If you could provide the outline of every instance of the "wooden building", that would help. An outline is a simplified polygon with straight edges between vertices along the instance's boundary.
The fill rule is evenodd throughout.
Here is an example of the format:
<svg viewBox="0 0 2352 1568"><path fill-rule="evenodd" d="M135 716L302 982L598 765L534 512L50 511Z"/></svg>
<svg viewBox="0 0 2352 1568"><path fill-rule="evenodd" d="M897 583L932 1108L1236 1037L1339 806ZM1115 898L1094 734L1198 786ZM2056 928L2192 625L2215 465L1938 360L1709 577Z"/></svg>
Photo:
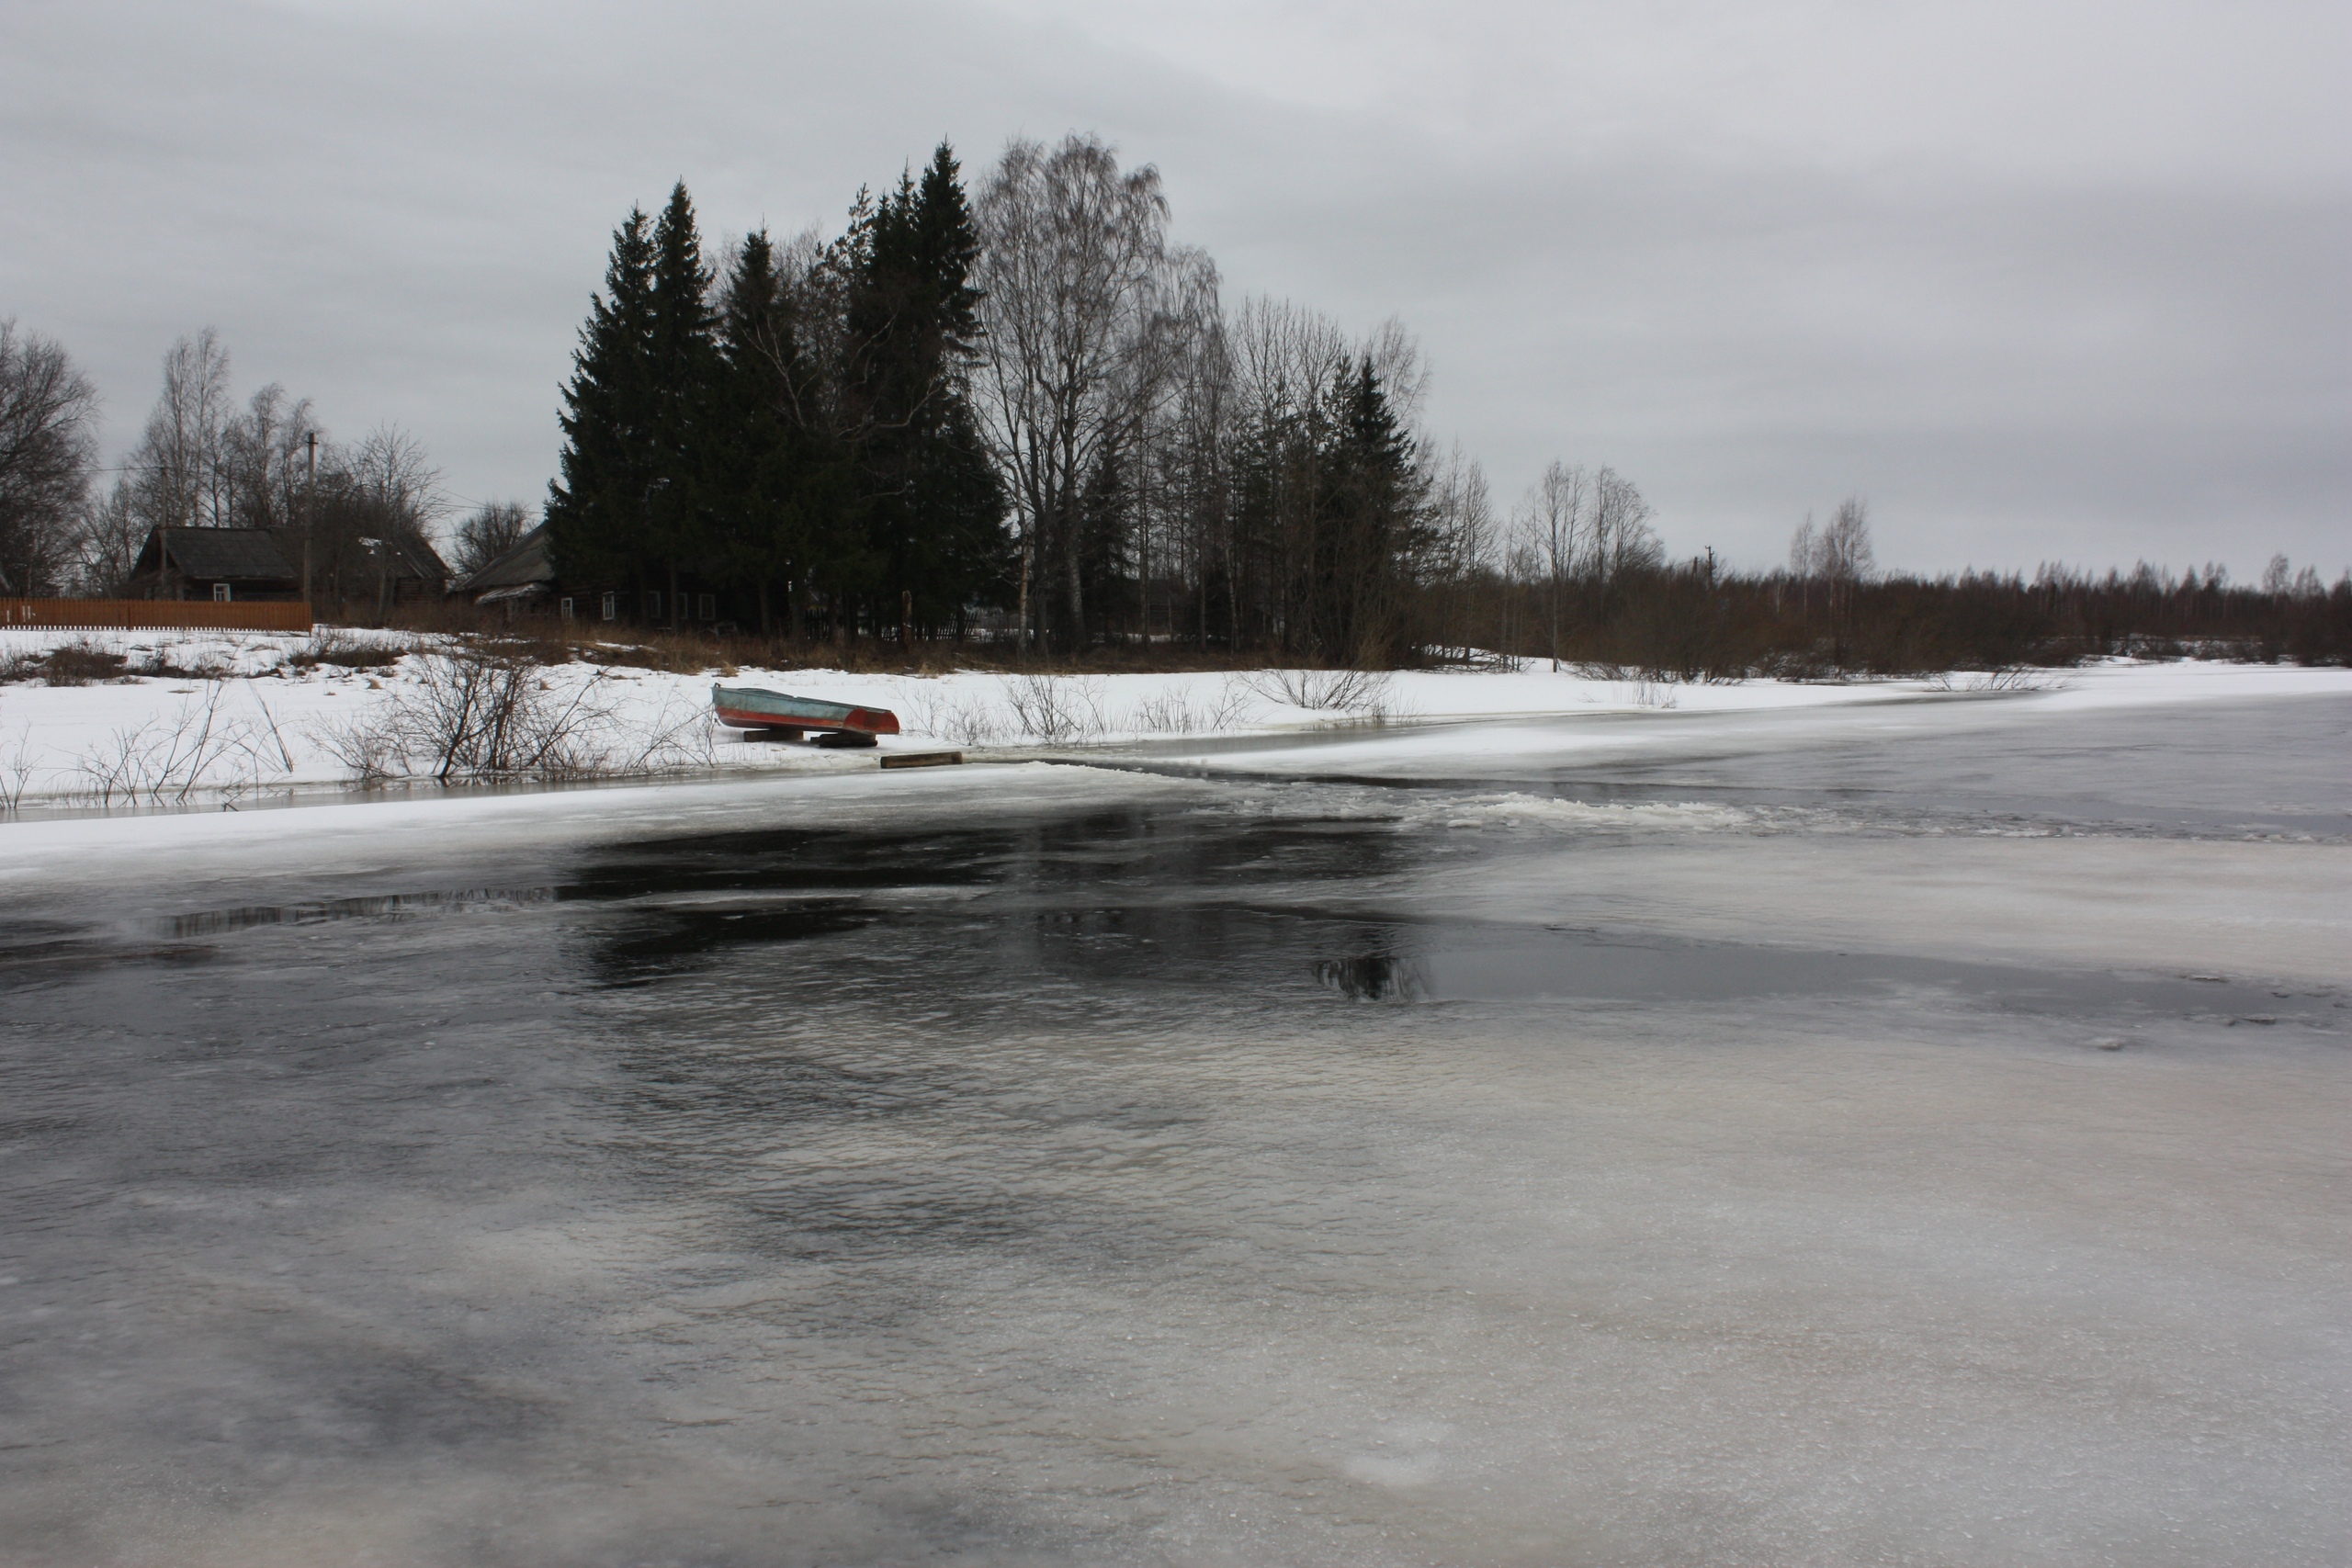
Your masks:
<svg viewBox="0 0 2352 1568"><path fill-rule="evenodd" d="M157 528L150 534L134 569L130 592L133 597L171 600L251 601L292 601L300 598L299 573L274 535L265 530L232 528Z"/></svg>
<svg viewBox="0 0 2352 1568"><path fill-rule="evenodd" d="M469 596L478 606L504 608L511 616L516 610L548 609L556 597L557 583L549 552L547 525L542 524L523 534L514 543L471 573L450 584L450 592Z"/></svg>

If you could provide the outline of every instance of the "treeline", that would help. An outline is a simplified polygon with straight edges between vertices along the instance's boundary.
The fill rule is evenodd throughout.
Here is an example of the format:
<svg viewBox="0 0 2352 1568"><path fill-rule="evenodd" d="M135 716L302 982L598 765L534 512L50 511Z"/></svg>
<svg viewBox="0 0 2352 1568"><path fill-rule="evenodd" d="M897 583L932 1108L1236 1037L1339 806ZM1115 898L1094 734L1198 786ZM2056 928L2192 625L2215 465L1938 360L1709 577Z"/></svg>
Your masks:
<svg viewBox="0 0 2352 1568"><path fill-rule="evenodd" d="M948 145L877 197L861 191L838 235L746 233L707 250L683 184L658 214L632 211L619 228L563 394L560 473L543 510L488 503L455 524L436 470L415 442L389 425L348 444L329 437L311 403L272 383L236 403L225 349L209 330L173 347L153 413L119 467L96 465L96 393L58 344L0 322L0 593L118 593L155 526L251 526L273 531L306 566L313 602L345 616L377 597L382 541L441 550L459 581L544 520L562 594L589 616L738 628L801 640L913 642L981 635L1020 652L1376 665L1511 656L1702 678L2045 663L2121 651L2345 661L2352 586L2276 562L2258 585L2230 585L2225 571L1907 577L1879 572L1860 499L1799 531L1785 569L1735 573L1707 555L1669 562L1639 486L1615 469L1554 462L1519 506L1499 510L1476 461L1432 443L1419 423L1428 371L1412 336L1394 320L1361 337L1298 303L1256 297L1227 305L1211 257L1173 242L1158 171L1124 168L1099 140L1072 134L1055 146L1017 140L969 190Z"/></svg>
<svg viewBox="0 0 2352 1568"><path fill-rule="evenodd" d="M2219 565L2178 574L2143 563L2132 571L2098 574L2046 564L2032 576L1973 571L1930 579L1871 570L1865 530L1860 561L1812 550L1803 530L1792 567L1767 573L1726 573L1709 558L1645 564L1610 579L1585 570L1554 576L1535 550L1521 547L1511 569L1494 570L1465 599L1456 656L1475 659L1476 650L1684 681L1772 676L1815 680L1855 672L1897 674L2061 665L2112 655L2158 659L2193 657L2339 665L2352 662L2352 573L2324 586L2316 570L2275 556L2258 583L2234 585Z"/></svg>
<svg viewBox="0 0 2352 1568"><path fill-rule="evenodd" d="M1419 591L1467 570L1486 519L1483 483L1458 459L1431 468L1411 423L1421 376L1418 350L1394 324L1363 343L1294 305L1253 299L1228 320L1207 257L1171 243L1156 170L1123 170L1099 141L1073 136L1054 149L1016 141L971 198L947 145L879 199L861 194L840 237L746 235L709 264L683 185L657 218L633 211L620 228L566 389L561 469L546 510L557 566L568 583L609 588L677 623L689 592L724 592L763 629L833 637L963 636L977 617L1022 646L1061 653L1119 639L1173 641L1317 661L1396 661L1427 640Z"/></svg>
<svg viewBox="0 0 2352 1568"><path fill-rule="evenodd" d="M555 566L568 585L628 590L680 619L681 589L732 591L763 630L936 632L1003 584L1012 555L1004 491L978 434L966 378L980 333L970 275L978 243L953 152L943 145L919 180L910 175L878 200L861 194L845 233L821 246L809 236L780 247L764 231L749 234L715 265L707 264L688 193L681 184L657 219L633 211L616 234L603 293L595 299L564 397L564 448L546 511Z"/></svg>
<svg viewBox="0 0 2352 1568"><path fill-rule="evenodd" d="M389 423L345 443L325 430L312 401L269 382L241 401L233 394L230 353L211 328L177 341L163 357L159 394L135 442L119 465L101 467L97 454L98 393L61 344L0 321L0 593L110 597L131 592L133 569L151 533L158 527L238 527L270 531L291 563L307 563L313 601L338 612L375 604L384 542L394 541L430 561L437 549L455 551L454 570L477 563L529 525L521 506L488 505L459 524L453 539L437 536L451 511L437 470L415 438Z"/></svg>
<svg viewBox="0 0 2352 1568"><path fill-rule="evenodd" d="M1426 370L1412 337L1393 321L1365 339L1293 302L1250 298L1228 311L1210 257L1172 243L1157 171L1122 168L1099 141L1073 135L1053 148L1016 140L968 197L950 147L877 200L861 192L839 237L746 235L708 264L684 186L656 218L634 211L619 229L566 394L562 472L547 510L560 573L679 618L713 590L764 631L796 637L922 639L974 630L1059 657L1116 647L1316 664L1383 665L1503 654L1702 678L2003 666L2127 650L2342 660L2344 589L2322 592L2314 573L2241 590L2215 575L1970 574L1934 581L1879 574L1860 498L1798 531L1786 570L1742 575L1704 557L1669 564L1638 485L1614 470L1556 463L1509 516L1498 513L1476 463L1434 446L1416 426Z"/></svg>

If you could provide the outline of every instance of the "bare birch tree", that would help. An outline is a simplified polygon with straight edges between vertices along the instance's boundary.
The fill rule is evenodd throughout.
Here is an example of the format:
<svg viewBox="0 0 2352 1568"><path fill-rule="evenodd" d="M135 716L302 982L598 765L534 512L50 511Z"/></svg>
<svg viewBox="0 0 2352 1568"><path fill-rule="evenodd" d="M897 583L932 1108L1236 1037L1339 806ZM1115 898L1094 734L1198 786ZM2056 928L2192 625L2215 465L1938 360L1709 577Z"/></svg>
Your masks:
<svg viewBox="0 0 2352 1568"><path fill-rule="evenodd" d="M291 400L282 386L273 382L254 393L243 412L226 423L219 457L227 480L223 488L227 502L223 521L235 526L278 530L294 528L300 519L306 469L307 438L316 432L316 416L309 399Z"/></svg>
<svg viewBox="0 0 2352 1568"><path fill-rule="evenodd" d="M124 477L87 502L74 530L74 574L78 592L95 597L110 598L127 595L148 531L138 508L134 482Z"/></svg>
<svg viewBox="0 0 2352 1568"><path fill-rule="evenodd" d="M1571 579L1576 573L1582 531L1587 527L1592 485L1590 476L1582 465L1555 460L1549 464L1529 497L1524 525L1544 581L1551 668L1556 673L1561 664L1563 603Z"/></svg>
<svg viewBox="0 0 2352 1568"><path fill-rule="evenodd" d="M180 338L164 358L164 388L128 466L140 518L148 528L217 525L226 521L224 445L230 412L229 356L214 329L207 327L194 338Z"/></svg>
<svg viewBox="0 0 2352 1568"><path fill-rule="evenodd" d="M1822 530L1815 547L1816 574L1835 584L1850 586L1869 580L1876 572L1874 551L1869 529L1867 502L1856 495L1843 501L1826 526Z"/></svg>
<svg viewBox="0 0 2352 1568"><path fill-rule="evenodd" d="M1593 478L1590 518L1587 538L1589 566L1587 571L1605 596L1611 588L1631 572L1657 567L1662 559L1662 546L1650 524L1656 513L1633 481L1605 465Z"/></svg>
<svg viewBox="0 0 2352 1568"><path fill-rule="evenodd" d="M1058 564L1070 634L1082 637L1086 621L1079 534L1082 493L1090 477L1133 438L1164 389L1184 335L1176 310L1184 274L1205 271L1206 257L1172 249L1166 240L1168 208L1155 166L1120 171L1114 150L1096 138L1072 133L1053 149L1025 139L1012 142L978 194L974 211L983 247L978 274L987 340L978 390L985 432L1014 498L1021 533L1020 621L1024 639L1042 623L1039 571Z"/></svg>

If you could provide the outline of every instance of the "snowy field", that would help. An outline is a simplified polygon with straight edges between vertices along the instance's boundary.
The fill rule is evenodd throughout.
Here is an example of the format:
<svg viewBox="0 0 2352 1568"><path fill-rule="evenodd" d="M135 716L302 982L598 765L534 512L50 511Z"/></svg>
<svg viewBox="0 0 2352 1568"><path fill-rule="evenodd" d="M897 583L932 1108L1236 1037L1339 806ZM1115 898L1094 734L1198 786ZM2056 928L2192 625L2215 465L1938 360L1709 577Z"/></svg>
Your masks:
<svg viewBox="0 0 2352 1568"><path fill-rule="evenodd" d="M532 682L535 702L575 726L582 776L867 771L874 759L743 739L708 720L709 687L718 679L896 711L905 733L883 741L884 750L958 749L987 756L1120 746L1182 755L1186 739L1212 743L1200 758L1267 750L1255 765L1320 770L1358 761L1409 769L1416 758L1540 750L1605 752L1649 745L1655 728L1608 722L1553 727L1538 739L1512 721L1773 714L1858 705L2029 699L2058 714L2126 705L2352 691L2352 671L2183 662L2150 666L2120 661L2080 670L1832 684L1757 681L1720 684L1604 680L1544 670L1393 673L1365 678L1294 671L1050 677L968 672L922 679L816 670L677 673L578 662L544 669ZM71 633L0 629L0 662L33 660L63 645L122 657L130 673L82 685L51 686L34 679L0 684L0 810L249 804L343 788L363 778L358 738L420 696L450 644L394 634L334 633L332 647L383 649L397 661L369 669L304 660L312 638L259 634ZM410 756L390 773L431 775L432 758ZM1285 740L1315 748L1285 759L1272 754ZM157 665L181 673L141 675Z"/></svg>
<svg viewBox="0 0 2352 1568"><path fill-rule="evenodd" d="M404 795L289 810L39 816L0 825L0 1314L11 1349L0 1380L0 1561L48 1565L537 1564L2323 1564L2352 1558L2352 676L2278 668L2104 665L2000 693L1884 683L1649 688L1534 672L1396 677L1381 723L1281 704L1216 676L1102 679L1086 745L1012 733L1026 694L990 675L910 682L779 674L784 690L996 716L981 766L881 773L866 759L745 745L736 770L530 794ZM68 752L203 690L0 687L0 726ZM413 682L264 673L283 657L250 638L222 692L300 725ZM707 680L631 672L613 708L641 728L701 698Z"/></svg>

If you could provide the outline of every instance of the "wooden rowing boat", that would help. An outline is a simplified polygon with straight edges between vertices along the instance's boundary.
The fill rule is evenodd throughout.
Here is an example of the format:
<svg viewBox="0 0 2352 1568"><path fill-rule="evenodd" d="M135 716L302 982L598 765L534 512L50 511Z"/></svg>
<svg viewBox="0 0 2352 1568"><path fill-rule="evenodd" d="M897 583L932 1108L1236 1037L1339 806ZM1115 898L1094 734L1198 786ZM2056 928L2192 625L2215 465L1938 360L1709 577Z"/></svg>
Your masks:
<svg viewBox="0 0 2352 1568"><path fill-rule="evenodd" d="M714 684L712 695L714 713L720 723L730 728L797 739L805 731L840 739L846 743L872 745L874 736L899 734L899 725L894 713L887 709L851 705L753 688Z"/></svg>

